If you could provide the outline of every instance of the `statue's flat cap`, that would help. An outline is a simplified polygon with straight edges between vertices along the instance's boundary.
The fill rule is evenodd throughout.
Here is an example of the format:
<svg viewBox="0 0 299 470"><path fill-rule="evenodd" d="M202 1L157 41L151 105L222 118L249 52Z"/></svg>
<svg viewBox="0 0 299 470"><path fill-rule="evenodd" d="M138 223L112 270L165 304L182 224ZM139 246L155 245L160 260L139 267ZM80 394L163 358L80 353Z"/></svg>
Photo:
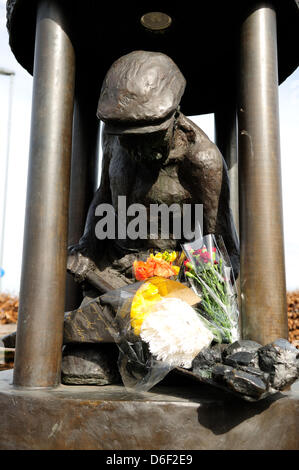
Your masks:
<svg viewBox="0 0 299 470"><path fill-rule="evenodd" d="M115 61L107 73L103 83L97 111L98 118L105 122L111 133L117 133L130 132L134 133L143 132L152 132L166 128L179 104L185 89L186 81L176 64L167 55L158 52L140 51L135 51L122 57Z"/></svg>

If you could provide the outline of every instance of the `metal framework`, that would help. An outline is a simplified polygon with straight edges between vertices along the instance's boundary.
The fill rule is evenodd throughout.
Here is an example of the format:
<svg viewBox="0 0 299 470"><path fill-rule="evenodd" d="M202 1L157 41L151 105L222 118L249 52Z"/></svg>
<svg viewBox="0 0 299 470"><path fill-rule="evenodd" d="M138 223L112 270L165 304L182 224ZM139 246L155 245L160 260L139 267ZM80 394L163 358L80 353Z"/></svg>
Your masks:
<svg viewBox="0 0 299 470"><path fill-rule="evenodd" d="M34 84L29 173L21 289L14 376L14 386L25 387L53 387L59 384L65 294L66 262L70 180L72 159L71 217L69 232L73 238L77 237L78 227L82 227L94 183L97 126L92 118L99 86L92 85L89 99L83 92L84 86L75 90L75 60L77 64L77 76L86 72L76 45L81 40L80 31L74 36L72 20L79 12L77 5L74 14L67 14L67 2L40 0L36 3L36 30L34 60ZM238 93L233 94L230 86L228 98L223 99L221 114L216 113L217 133L219 145L233 170L233 195L239 191L240 206L241 276L240 281L243 318L243 332L245 337L265 343L280 337L287 337L286 293L282 219L278 99L277 26L276 2L244 2L244 8L239 16L237 28L240 48L234 64L234 70ZM74 101L75 97L74 143L72 157L72 130ZM294 69L294 62L280 74L286 76ZM223 140L221 133L226 117L230 115ZM189 49L195 45L188 42L180 45ZM209 111L205 105L197 113ZM237 199L235 195L235 216L237 217ZM12 41L13 50L18 51L16 44ZM234 116L237 108L238 127ZM219 98L219 91L215 90L215 99ZM187 111L191 101L187 97ZM79 195L73 190L80 188ZM237 140L240 151L237 155ZM24 60L28 67L28 56ZM111 54L110 64L115 57ZM225 107L230 100L231 107ZM196 90L194 101L199 94ZM90 101L87 107L85 98Z"/></svg>

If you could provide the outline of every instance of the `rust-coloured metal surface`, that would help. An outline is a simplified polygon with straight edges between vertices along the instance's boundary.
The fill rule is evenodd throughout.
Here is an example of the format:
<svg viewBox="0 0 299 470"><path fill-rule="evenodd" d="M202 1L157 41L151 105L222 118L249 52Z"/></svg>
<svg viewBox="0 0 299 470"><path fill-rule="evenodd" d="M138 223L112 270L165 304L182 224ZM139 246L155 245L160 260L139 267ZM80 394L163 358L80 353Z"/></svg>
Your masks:
<svg viewBox="0 0 299 470"><path fill-rule="evenodd" d="M240 90L239 111L239 186L240 206L241 288L243 331L244 338L251 339L264 345L279 337L288 338L283 231L281 179L280 156L276 36L276 13L271 7L262 7L251 13L242 26L241 41Z"/></svg>
<svg viewBox="0 0 299 470"><path fill-rule="evenodd" d="M16 347L14 384L19 386L38 387L51 387L60 382L61 351L63 335L63 325L66 267L67 232L71 151L75 64L74 50L67 34L67 25L59 2L41 0L39 8L37 23L31 131L30 151L26 213L19 314Z"/></svg>
<svg viewBox="0 0 299 470"><path fill-rule="evenodd" d="M206 450L299 450L299 382L294 383L290 391L256 403L248 403L237 400L203 385L190 385L172 387L168 385L155 387L152 392L140 393L128 392L121 386L61 386L51 391L42 390L32 391L13 389L10 383L12 379L11 371L0 372L0 449L21 450L140 450L145 449L166 450L191 450L195 449Z"/></svg>

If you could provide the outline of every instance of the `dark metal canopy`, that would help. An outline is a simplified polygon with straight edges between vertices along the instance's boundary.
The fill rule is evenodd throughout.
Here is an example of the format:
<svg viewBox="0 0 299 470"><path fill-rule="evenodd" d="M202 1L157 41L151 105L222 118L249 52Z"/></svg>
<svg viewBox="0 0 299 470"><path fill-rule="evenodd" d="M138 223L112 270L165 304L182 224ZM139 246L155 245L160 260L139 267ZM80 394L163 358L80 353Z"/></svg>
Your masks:
<svg viewBox="0 0 299 470"><path fill-rule="evenodd" d="M229 0L195 1L185 4L181 2L155 0L139 2L104 2L97 0L63 0L70 20L70 33L76 51L77 69L81 83L98 95L105 75L112 62L122 55L135 50L144 50L161 51L170 56L179 67L187 80L187 87L181 105L182 111L188 115L200 114L214 112L224 107L233 97L237 88L239 51L239 37L240 25L250 9L254 9L257 2L250 0ZM36 0L7 0L7 17L11 48L16 58L24 68L32 74L35 36ZM279 71L279 83L283 82L299 65L299 2L295 0L273 0L270 4L274 5L277 13L277 20ZM146 12L162 11L171 17L172 21L170 26L162 32L148 30L141 23L141 18Z"/></svg>

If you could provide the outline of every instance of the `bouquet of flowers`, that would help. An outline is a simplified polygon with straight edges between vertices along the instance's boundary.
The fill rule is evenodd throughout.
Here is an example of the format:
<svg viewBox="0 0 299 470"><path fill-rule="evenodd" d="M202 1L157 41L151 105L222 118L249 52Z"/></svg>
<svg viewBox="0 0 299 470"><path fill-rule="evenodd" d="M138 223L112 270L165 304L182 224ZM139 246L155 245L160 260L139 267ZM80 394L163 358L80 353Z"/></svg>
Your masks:
<svg viewBox="0 0 299 470"><path fill-rule="evenodd" d="M161 380L171 370L176 367L191 368L193 360L202 349L209 346L213 340L213 335L203 320L192 307L200 302L200 298L187 286L179 282L166 278L156 276L142 282L136 283L137 290L133 291L131 287L120 290L121 301L114 322L115 339L120 351L118 366L125 387L137 390L148 390Z"/></svg>
<svg viewBox="0 0 299 470"><path fill-rule="evenodd" d="M174 279L178 276L180 269L179 265L177 263L179 259L178 253L174 251L171 252L165 251L163 253L159 252L155 254L151 252L145 261L139 260L135 260L133 265L133 269L136 280L140 281L148 279L155 276L159 276L164 278L168 278L172 277Z"/></svg>
<svg viewBox="0 0 299 470"><path fill-rule="evenodd" d="M148 390L165 377L169 371L177 367L191 369L194 358L205 348L209 347L213 341L222 342L232 342L238 338L238 312L235 293L231 279L232 269L224 249L220 252L213 235L199 238L194 242L183 245L183 252L159 252L146 254L145 260L134 260L133 270L137 282L118 290L119 299L117 313L113 321L112 333L119 348L119 370L125 387L137 390Z"/></svg>
<svg viewBox="0 0 299 470"><path fill-rule="evenodd" d="M182 246L186 256L184 263L184 273L186 278L195 292L202 297L202 301L197 310L211 325L214 325L220 334L221 342L230 343L240 338L238 323L239 314L237 302L237 295L234 285L233 273L231 265L223 243L221 238L219 239L222 245L221 251L218 247L214 235L210 234Z"/></svg>

